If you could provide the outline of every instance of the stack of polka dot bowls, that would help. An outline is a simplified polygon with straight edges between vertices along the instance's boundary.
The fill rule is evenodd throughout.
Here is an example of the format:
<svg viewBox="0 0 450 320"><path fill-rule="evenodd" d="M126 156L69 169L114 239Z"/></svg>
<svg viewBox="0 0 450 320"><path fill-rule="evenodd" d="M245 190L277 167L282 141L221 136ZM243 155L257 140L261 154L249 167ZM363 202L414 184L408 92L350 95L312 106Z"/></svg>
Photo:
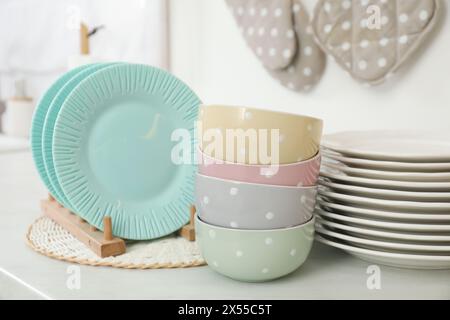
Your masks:
<svg viewBox="0 0 450 320"><path fill-rule="evenodd" d="M198 127L199 135L199 144L198 155L199 168L196 181L196 234L203 256L212 269L224 275L237 280L252 282L267 281L287 275L300 267L308 257L314 238L314 220L313 213L316 201L317 185L321 159L319 148L322 131L322 121L310 117L243 107L211 105L200 107Z"/></svg>

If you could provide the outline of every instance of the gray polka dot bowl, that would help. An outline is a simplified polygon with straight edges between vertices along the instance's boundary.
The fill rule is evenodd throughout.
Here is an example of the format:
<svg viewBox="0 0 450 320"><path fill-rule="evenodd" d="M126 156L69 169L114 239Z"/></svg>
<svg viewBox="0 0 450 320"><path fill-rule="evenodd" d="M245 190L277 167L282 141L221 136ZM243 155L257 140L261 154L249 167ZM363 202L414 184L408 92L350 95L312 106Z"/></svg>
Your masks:
<svg viewBox="0 0 450 320"><path fill-rule="evenodd" d="M290 228L267 230L245 230L225 228L206 223L196 216L196 236L203 256L210 267L217 272L236 280L251 282L258 282L267 281L282 277L298 269L306 260L311 249L314 237L314 217L304 224Z"/></svg>
<svg viewBox="0 0 450 320"><path fill-rule="evenodd" d="M196 206L200 219L206 223L227 228L259 230L285 228L300 225L311 220L316 202L317 186L303 187L283 186L259 184L228 180L197 174L196 183Z"/></svg>

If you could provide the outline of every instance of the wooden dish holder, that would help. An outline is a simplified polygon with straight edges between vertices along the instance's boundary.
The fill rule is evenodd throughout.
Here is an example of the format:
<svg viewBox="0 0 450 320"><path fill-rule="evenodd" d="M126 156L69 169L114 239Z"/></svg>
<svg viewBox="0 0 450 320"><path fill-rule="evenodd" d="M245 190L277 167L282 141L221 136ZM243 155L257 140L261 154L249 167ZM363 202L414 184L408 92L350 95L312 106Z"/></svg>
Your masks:
<svg viewBox="0 0 450 320"><path fill-rule="evenodd" d="M83 243L97 255L102 258L124 254L126 251L126 245L123 239L113 236L112 229L112 218L106 215L103 220L104 231L103 232L88 223L83 219L61 205L49 194L48 199L41 201L41 209L44 215L50 218L73 235L76 238ZM195 241L194 219L196 210L193 204L190 209L190 222L178 231L179 235L190 241Z"/></svg>

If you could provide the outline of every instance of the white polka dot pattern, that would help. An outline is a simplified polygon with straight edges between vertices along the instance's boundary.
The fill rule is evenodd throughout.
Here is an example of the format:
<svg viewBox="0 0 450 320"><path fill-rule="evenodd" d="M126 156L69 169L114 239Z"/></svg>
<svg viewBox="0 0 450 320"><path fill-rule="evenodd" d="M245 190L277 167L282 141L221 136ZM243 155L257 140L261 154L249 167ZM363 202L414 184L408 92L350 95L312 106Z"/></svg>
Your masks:
<svg viewBox="0 0 450 320"><path fill-rule="evenodd" d="M208 224L198 219L196 221L196 229L197 239L203 257L213 270L234 279L246 281L265 281L278 278L292 272L304 263L310 252L314 239L314 229L315 219L313 218L307 222L301 225L285 229L277 229L253 231L223 228ZM217 236L212 240L208 235L210 231L214 231Z"/></svg>
<svg viewBox="0 0 450 320"><path fill-rule="evenodd" d="M274 218L274 214L272 212L268 212L267 214L266 212L265 218L268 220L272 220Z"/></svg>
<svg viewBox="0 0 450 320"><path fill-rule="evenodd" d="M300 0L292 0L292 10L294 18L294 30L300 49L295 55L291 64L288 68L268 71L282 85L293 91L307 92L319 82L324 71L326 62L326 57L323 51L319 48L314 39L310 22L310 18L308 13Z"/></svg>
<svg viewBox="0 0 450 320"><path fill-rule="evenodd" d="M345 69L358 81L372 85L380 84L393 74L422 42L435 25L437 13L441 6L437 0L319 0L316 6L314 18L312 23L315 36L321 48L335 60L339 65ZM378 12L373 8L379 8Z"/></svg>
<svg viewBox="0 0 450 320"><path fill-rule="evenodd" d="M228 5L244 35L246 42L267 69L272 70L287 68L290 65L297 50L297 40L294 36L293 29L293 21L291 13L292 0L285 0L281 1L273 0L226 0Z"/></svg>
<svg viewBox="0 0 450 320"><path fill-rule="evenodd" d="M238 194L238 188L234 187L233 187L231 188L230 189L230 195L234 196Z"/></svg>
<svg viewBox="0 0 450 320"><path fill-rule="evenodd" d="M230 9L233 14L246 41L254 53L260 60L269 73L281 84L291 90L298 91L308 91L320 80L324 70L326 58L324 54L314 41L312 29L309 16L301 0L226 0ZM348 22L343 24L343 28L349 29L352 23ZM341 5L348 9L350 2L345 2ZM327 26L328 31L331 31L331 26Z"/></svg>
<svg viewBox="0 0 450 320"><path fill-rule="evenodd" d="M195 195L199 218L206 223L224 228L261 230L285 228L302 224L311 219L315 207L317 192L317 186L305 187L301 188L248 183L223 180L198 174L196 178ZM267 237L263 240L266 245L272 245L274 238ZM203 204L205 198L208 198L208 205ZM215 234L210 235L211 240L215 238ZM312 174L318 176L318 171Z"/></svg>

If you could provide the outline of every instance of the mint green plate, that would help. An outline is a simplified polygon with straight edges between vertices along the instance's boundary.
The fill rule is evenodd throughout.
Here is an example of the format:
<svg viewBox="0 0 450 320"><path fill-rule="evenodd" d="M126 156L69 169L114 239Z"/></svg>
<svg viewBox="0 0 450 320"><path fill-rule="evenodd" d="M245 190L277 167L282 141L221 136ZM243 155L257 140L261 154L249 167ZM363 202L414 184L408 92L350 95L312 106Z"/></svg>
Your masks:
<svg viewBox="0 0 450 320"><path fill-rule="evenodd" d="M100 70L83 80L66 99L57 117L53 139L53 158L57 177L63 191L76 213L93 225L102 230L104 216L111 216L114 235L128 239L153 239L172 233L189 221L189 207L193 202L194 177L196 169L194 163L178 165L174 164L171 155L174 146L179 145L180 141L172 141L171 136L175 130L182 129L189 134L185 144L190 157L194 154L194 128L200 100L185 84L165 71L150 66L122 64Z"/></svg>
<svg viewBox="0 0 450 320"><path fill-rule="evenodd" d="M32 156L36 167L41 179L52 196L61 203L61 199L57 195L50 181L45 168L44 160L42 150L42 140L43 130L45 123L45 119L49 108L54 98L62 87L75 75L89 66L82 66L67 72L55 81L51 86L44 94L41 98L34 112L30 135Z"/></svg>
<svg viewBox="0 0 450 320"><path fill-rule="evenodd" d="M53 161L53 150L52 146L54 129L57 117L62 105L67 97L78 84L89 75L103 68L113 65L114 64L93 64L85 68L69 79L52 100L45 119L42 136L42 152L46 173L56 197L64 207L73 210L72 206L65 195L57 179Z"/></svg>

